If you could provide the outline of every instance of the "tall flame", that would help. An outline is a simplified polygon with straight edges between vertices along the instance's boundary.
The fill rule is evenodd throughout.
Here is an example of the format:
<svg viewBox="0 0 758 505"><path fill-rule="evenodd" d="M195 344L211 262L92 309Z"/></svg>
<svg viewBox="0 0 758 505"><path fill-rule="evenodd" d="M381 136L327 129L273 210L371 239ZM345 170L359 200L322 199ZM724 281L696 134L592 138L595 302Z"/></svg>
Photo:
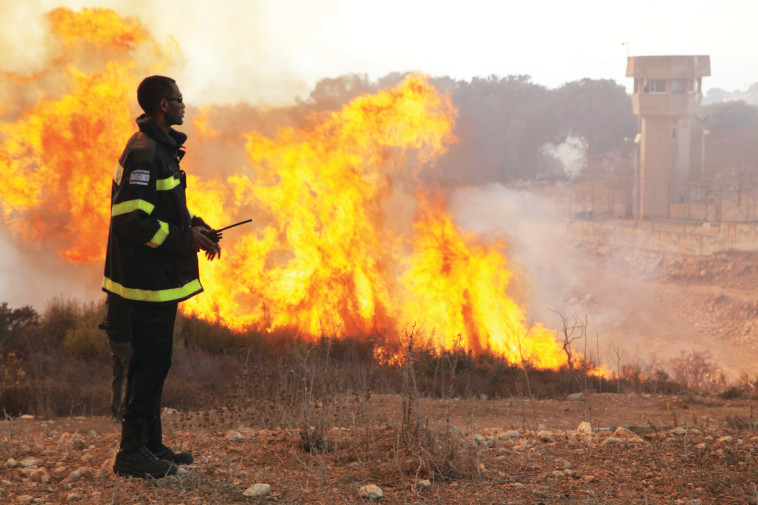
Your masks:
<svg viewBox="0 0 758 505"><path fill-rule="evenodd" d="M340 111L313 118L307 129L285 128L274 138L248 134L248 173L228 179L237 206L258 206L266 212L260 231L232 244L223 263L205 265L204 280L209 296L197 297L184 305L187 312L237 328L255 324L264 330L291 329L307 336L326 334L367 334L398 331L411 323L427 329L433 343L450 349L460 337L463 346L476 352L488 349L505 356L512 362L527 360L543 368L557 368L567 361L552 332L538 324L528 325L522 309L506 294L510 273L501 247L479 243L474 235L462 236L447 213L443 201L432 204L419 192L417 215L409 233L402 222L393 222L386 209L394 189L393 176L410 162L424 164L443 154L453 137L455 111L448 97L440 94L421 76L411 76L397 87L355 99Z"/></svg>
<svg viewBox="0 0 758 505"><path fill-rule="evenodd" d="M63 54L41 75L23 76L5 73L4 82L14 96L22 96L22 87L31 81L38 83L36 102L12 121L0 123L0 191L3 215L11 231L29 241L56 245L62 258L68 261L92 263L102 261L107 233L109 214L108 200L110 189L104 174L111 173L119 154L119 150L134 128L131 106L138 80L136 63L128 57L129 53L151 41L150 36L133 21L123 20L111 11L102 9L84 9L77 13L60 7L46 16ZM156 44L154 55L160 55L161 51Z"/></svg>
<svg viewBox="0 0 758 505"><path fill-rule="evenodd" d="M190 302L184 306L192 313L218 318L236 329L255 321L267 329L294 328L307 335L338 331L365 334L385 327L396 311L397 283L392 280L402 239L388 224L383 205L393 191L391 173L400 167L410 149L415 149L420 160L429 160L445 151L445 141L450 142L454 111L448 97L440 95L422 78L413 76L396 88L356 99L340 111L313 118L309 129L285 128L272 140L256 134L248 134L248 157L251 167L247 174L229 178L237 205L259 205L270 222L256 236L248 236L228 253L229 260L207 268L204 282L210 295Z"/></svg>
<svg viewBox="0 0 758 505"><path fill-rule="evenodd" d="M434 345L450 347L459 341L474 353L489 349L516 363L526 359L540 367L557 368L567 361L552 332L538 324L528 325L523 308L507 295L510 274L502 244L488 243L458 230L441 197L419 187L414 200L404 188L415 184L412 174L430 167L452 142L456 113L449 96L441 94L423 76L409 76L401 85L357 98L338 111L313 115L304 128L281 128L275 137L246 133L246 166L236 175L225 179L202 177L192 169L192 149L186 159L190 206L210 223L220 226L253 215L255 224L226 235L222 261L200 264L205 293L182 304L182 311L238 330L253 326L264 331L289 330L306 337L398 333L411 324L424 329ZM11 121L0 122L0 205L11 232L31 242L54 244L64 261L98 263L103 259L109 214L109 176L122 147L134 128L134 93L140 77L170 62L170 51L157 45L139 24L102 9L84 9L76 13L63 8L52 11L47 17L62 53L45 72L25 76L5 74L2 83L5 88L35 83L38 96ZM211 106L198 115L191 141L205 149L221 142L210 119ZM140 65L137 56L148 53L153 64ZM1 104L0 114L9 115L9 104Z"/></svg>
<svg viewBox="0 0 758 505"><path fill-rule="evenodd" d="M400 279L412 295L404 304L401 319L407 321L422 321L435 330L443 348L452 348L460 338L464 347L478 353L485 349L504 356L512 363L529 362L541 368L557 368L566 363L566 356L557 344L553 332L538 324L528 323L522 308L506 294L509 281L512 275L502 252L505 244L483 244L472 233L460 234L445 209L444 201L431 202L422 194L420 215L414 224L413 253L410 267Z"/></svg>

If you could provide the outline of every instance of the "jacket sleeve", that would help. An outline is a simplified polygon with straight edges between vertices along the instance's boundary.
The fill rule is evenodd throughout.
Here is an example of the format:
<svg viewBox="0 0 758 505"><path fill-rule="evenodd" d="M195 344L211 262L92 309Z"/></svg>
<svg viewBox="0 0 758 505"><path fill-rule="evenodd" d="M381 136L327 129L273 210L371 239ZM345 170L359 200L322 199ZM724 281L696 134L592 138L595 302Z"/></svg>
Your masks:
<svg viewBox="0 0 758 505"><path fill-rule="evenodd" d="M114 231L137 243L173 254L193 254L191 229L170 224L166 218L161 215L161 209L156 208L157 198L156 178L157 171L153 162L146 160L134 161L127 157L121 172L120 181L114 180L114 188L111 213Z"/></svg>
<svg viewBox="0 0 758 505"><path fill-rule="evenodd" d="M210 229L211 227L200 217L193 214L191 210L190 209L191 219L191 225L194 226L198 226L205 227Z"/></svg>

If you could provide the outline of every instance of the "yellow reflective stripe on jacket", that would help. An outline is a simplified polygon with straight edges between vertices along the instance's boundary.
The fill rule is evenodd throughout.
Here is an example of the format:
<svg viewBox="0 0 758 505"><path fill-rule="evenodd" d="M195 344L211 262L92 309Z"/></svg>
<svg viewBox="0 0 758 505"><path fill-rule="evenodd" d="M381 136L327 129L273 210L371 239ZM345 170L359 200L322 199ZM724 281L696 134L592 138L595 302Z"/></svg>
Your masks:
<svg viewBox="0 0 758 505"><path fill-rule="evenodd" d="M169 233L169 227L168 223L158 220L160 227L154 235L146 244L151 247L157 247L161 245L165 240Z"/></svg>
<svg viewBox="0 0 758 505"><path fill-rule="evenodd" d="M149 202L139 199L135 200L130 200L119 203L112 206L111 216L116 216L138 210L142 210L149 215L153 212L155 206Z"/></svg>
<svg viewBox="0 0 758 505"><path fill-rule="evenodd" d="M202 290L202 287L198 279L193 280L181 287L161 290L148 290L132 288L128 288L104 276L102 287L106 290L118 295L125 299L152 302L164 302L183 299Z"/></svg>
<svg viewBox="0 0 758 505"><path fill-rule="evenodd" d="M156 180L156 191L168 191L180 185L181 181L176 177L173 176L168 178Z"/></svg>

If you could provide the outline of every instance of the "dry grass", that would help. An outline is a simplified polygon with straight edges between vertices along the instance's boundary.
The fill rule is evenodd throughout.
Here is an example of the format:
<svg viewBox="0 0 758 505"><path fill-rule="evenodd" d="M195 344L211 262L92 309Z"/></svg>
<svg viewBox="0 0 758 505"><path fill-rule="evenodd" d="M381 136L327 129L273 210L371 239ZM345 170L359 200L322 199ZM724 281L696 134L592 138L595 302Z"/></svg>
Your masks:
<svg viewBox="0 0 758 505"><path fill-rule="evenodd" d="M174 364L164 391L164 424L169 444L193 450L198 460L186 475L155 481L118 478L110 472L110 460L117 444L118 426L107 419L109 373L107 355L81 358L49 343L41 353L19 345L12 357L7 346L0 360L1 399L7 415L0 427L0 464L10 459L37 458L50 475L50 483L37 483L17 468L0 467L0 499L69 503L74 498L83 503L236 503L248 501L241 492L257 481L271 484L273 493L257 502L332 504L359 502L358 487L371 482L382 487L387 503L675 503L700 498L706 503L749 503L754 497L756 439L753 406L754 380L744 377L722 396L702 395L660 373L643 382L639 367L619 367L620 377L610 381L585 375L591 363L557 372L518 368L488 354L476 356L458 349L439 352L418 343L412 327L396 343L323 337L319 342L306 342L280 335L266 340L259 335L228 335L223 328L183 319L178 327ZM613 428L619 425L649 425L643 443L603 444L613 429L582 438L573 434L580 421L590 421L595 428ZM76 334L89 343L91 337L71 314L81 309L66 303L41 319L52 325L60 317L74 332L53 335L62 342ZM715 369L708 355L681 356L677 373L700 380ZM13 327L14 342L29 342L41 323L25 311L18 316L30 325ZM393 362L376 360L378 348L401 357ZM520 431L518 440L498 437L512 428ZM679 391L680 395L644 395L648 391ZM79 467L94 469L75 479L70 474ZM671 435L669 428L687 426L686 435ZM35 413L37 420L19 420L18 413ZM227 439L231 429L241 433L242 441ZM566 401L568 393L583 392L578 401ZM208 335L221 338L226 344L219 348ZM718 442L726 434L734 437L732 442Z"/></svg>
<svg viewBox="0 0 758 505"><path fill-rule="evenodd" d="M563 400L535 400L536 420L552 433L551 440L520 427L518 440L498 436L519 425L519 400L421 399L418 404L422 425L411 439L403 441L403 395L374 395L362 402L363 416L323 430L330 449L325 451L305 450L299 427L266 429L254 425L256 402L238 408L164 413L168 442L175 447L191 448L198 459L187 474L163 480L144 480L115 477L108 469L118 438L118 425L101 416L30 420L8 418L0 423L0 459L35 457L51 476L48 484L35 483L17 468L0 469L0 498L14 504L23 495L50 503L69 503L70 494L79 495L79 503L116 504L153 503L169 504L294 503L324 504L361 502L357 489L371 482L382 488L385 503L435 503L654 504L691 503L694 498L706 503L749 503L754 497L757 440L755 431L730 427L725 416L746 416L747 402L709 397L699 405L679 397L603 394L592 400L598 412L596 428L614 425L613 419L629 425L640 425L645 415L660 428L643 433L641 442L602 443L614 433L606 430L579 436L574 431L584 412L580 403ZM243 490L259 481L271 484L272 494L253 501L242 496ZM675 421L686 428L680 435L660 427ZM336 402L357 410L353 397L343 395ZM225 437L230 430L239 431L243 438L234 442ZM70 474L81 467L94 469L75 479ZM485 443L477 443L474 434L484 437ZM421 485L423 479L431 480L428 488Z"/></svg>

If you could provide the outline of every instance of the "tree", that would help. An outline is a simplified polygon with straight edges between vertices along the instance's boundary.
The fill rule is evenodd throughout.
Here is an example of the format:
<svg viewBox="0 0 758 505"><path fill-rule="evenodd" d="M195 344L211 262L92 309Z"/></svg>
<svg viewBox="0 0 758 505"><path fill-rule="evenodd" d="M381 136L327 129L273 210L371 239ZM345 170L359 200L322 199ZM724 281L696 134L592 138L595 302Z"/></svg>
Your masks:
<svg viewBox="0 0 758 505"><path fill-rule="evenodd" d="M0 353L9 352L26 352L28 341L40 326L40 315L29 305L19 308L11 309L5 301L0 304Z"/></svg>
<svg viewBox="0 0 758 505"><path fill-rule="evenodd" d="M637 131L636 119L632 111L631 99L624 87L611 80L601 80L583 79L567 83L555 91L555 100L554 104L562 135L566 136L573 135L580 137L585 141L587 148L587 158L590 163L595 156L625 147L625 138L633 138Z"/></svg>
<svg viewBox="0 0 758 505"><path fill-rule="evenodd" d="M529 76L521 75L502 78L492 75L485 78L475 78L469 83L458 80L452 93L452 102L460 112L455 132L460 140L438 164L438 172L433 176L465 183L508 182L524 179L532 179L536 177L540 147L553 138L557 130L550 107L550 93L545 87L532 83ZM442 84L449 89L451 81L447 80Z"/></svg>
<svg viewBox="0 0 758 505"><path fill-rule="evenodd" d="M747 103L741 100L718 103L706 106L701 111L698 117L707 119L707 128L711 133L725 130L739 128L758 128L758 107Z"/></svg>
<svg viewBox="0 0 758 505"><path fill-rule="evenodd" d="M314 89L310 94L310 99L314 109L318 111L327 110L338 110L344 105L354 98L367 93L374 93L377 89L377 85L369 81L365 74L349 74L335 78L327 78L319 81Z"/></svg>

